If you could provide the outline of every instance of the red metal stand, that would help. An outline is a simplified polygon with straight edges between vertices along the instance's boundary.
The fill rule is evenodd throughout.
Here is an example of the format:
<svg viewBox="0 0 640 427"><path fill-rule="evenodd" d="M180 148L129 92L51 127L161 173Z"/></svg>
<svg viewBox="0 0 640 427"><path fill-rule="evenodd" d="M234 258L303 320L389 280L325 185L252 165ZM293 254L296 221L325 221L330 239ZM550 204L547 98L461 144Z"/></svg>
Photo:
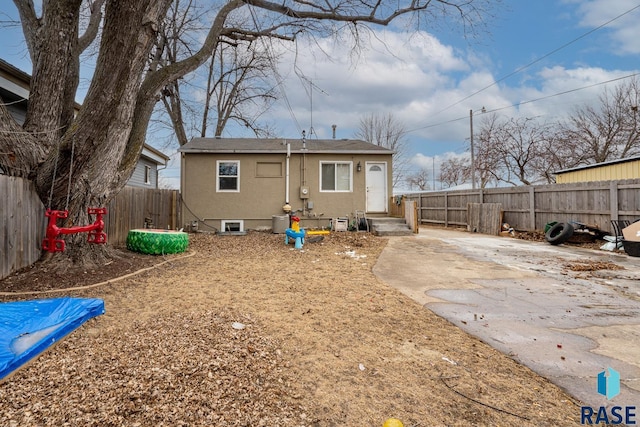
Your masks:
<svg viewBox="0 0 640 427"><path fill-rule="evenodd" d="M87 241L91 243L104 244L107 240L107 236L104 230L104 222L102 216L107 214L106 208L88 208L88 215L97 215L94 223L86 226L58 227L56 223L58 218L68 218L68 211L60 211L47 209L45 216L49 218L46 232L46 236L42 243L42 249L49 252L61 252L65 250L65 241L57 238L60 235L73 234L77 233L88 232L88 236Z"/></svg>

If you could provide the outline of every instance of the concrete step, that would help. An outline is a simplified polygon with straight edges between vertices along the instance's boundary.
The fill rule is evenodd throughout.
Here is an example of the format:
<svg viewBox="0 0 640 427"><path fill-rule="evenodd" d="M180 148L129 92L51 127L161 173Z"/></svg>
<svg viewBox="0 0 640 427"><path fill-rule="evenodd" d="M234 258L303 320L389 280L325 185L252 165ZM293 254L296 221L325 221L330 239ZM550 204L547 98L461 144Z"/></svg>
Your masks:
<svg viewBox="0 0 640 427"><path fill-rule="evenodd" d="M388 217L384 218L369 218L371 231L374 235L383 236L409 236L413 234L412 230L410 228L405 222L403 218L391 218Z"/></svg>
<svg viewBox="0 0 640 427"><path fill-rule="evenodd" d="M369 221L373 224L405 224L405 222L404 218L388 217L368 217Z"/></svg>

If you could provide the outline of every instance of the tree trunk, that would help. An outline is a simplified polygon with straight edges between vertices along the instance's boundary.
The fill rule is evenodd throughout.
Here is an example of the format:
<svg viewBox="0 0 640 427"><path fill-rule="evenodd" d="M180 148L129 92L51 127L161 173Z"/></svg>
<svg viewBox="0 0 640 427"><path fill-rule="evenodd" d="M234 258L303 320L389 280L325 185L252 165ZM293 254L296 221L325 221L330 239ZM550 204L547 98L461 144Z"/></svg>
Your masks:
<svg viewBox="0 0 640 427"><path fill-rule="evenodd" d="M87 207L102 207L118 193L130 176L135 166L135 160L121 163L127 151L138 159L145 138L136 141L134 147L127 147L133 124L137 97L148 56L155 40L154 24L160 20L168 6L168 1L142 1L132 2L108 2L100 50L91 86L76 118L58 142L59 149L54 149L39 169L35 182L40 197L49 207L48 196L53 185L53 195L50 205L52 209L69 211L69 216L63 226L90 224L87 212ZM67 253L76 263L86 259L101 259L96 253L105 251L103 245L89 245L84 235L70 235Z"/></svg>

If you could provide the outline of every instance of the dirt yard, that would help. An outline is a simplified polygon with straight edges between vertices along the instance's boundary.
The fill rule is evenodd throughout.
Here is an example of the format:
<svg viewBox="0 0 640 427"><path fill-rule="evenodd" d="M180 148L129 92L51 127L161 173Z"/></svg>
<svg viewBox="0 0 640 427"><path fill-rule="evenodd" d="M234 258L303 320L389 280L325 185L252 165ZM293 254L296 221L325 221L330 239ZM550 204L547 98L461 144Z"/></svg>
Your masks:
<svg viewBox="0 0 640 427"><path fill-rule="evenodd" d="M64 296L104 298L107 313L88 322L34 361L0 383L0 426L259 426L378 427L390 416L401 419L406 427L429 426L562 426L579 424L580 404L544 379L427 310L376 278L371 271L387 240L364 233L334 233L319 243L307 243L300 252L284 245L283 236L257 232L242 236L191 235L188 253L167 257L154 257L129 254L95 271L72 271L52 277L41 264L0 281L1 301ZM54 289L89 286L84 289L58 291ZM135 274L130 273L153 265L157 266Z"/></svg>

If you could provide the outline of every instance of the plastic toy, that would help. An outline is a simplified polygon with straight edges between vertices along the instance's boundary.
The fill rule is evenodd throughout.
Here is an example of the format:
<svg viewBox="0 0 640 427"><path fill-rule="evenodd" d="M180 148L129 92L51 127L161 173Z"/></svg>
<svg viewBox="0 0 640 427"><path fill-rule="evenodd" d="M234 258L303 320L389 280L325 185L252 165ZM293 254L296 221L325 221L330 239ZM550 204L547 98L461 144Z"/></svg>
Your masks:
<svg viewBox="0 0 640 427"><path fill-rule="evenodd" d="M296 216L291 216L291 227L285 230L285 244L288 245L290 238L295 239L295 249L302 249L304 242L305 234L305 230L300 228L299 224L300 218Z"/></svg>

